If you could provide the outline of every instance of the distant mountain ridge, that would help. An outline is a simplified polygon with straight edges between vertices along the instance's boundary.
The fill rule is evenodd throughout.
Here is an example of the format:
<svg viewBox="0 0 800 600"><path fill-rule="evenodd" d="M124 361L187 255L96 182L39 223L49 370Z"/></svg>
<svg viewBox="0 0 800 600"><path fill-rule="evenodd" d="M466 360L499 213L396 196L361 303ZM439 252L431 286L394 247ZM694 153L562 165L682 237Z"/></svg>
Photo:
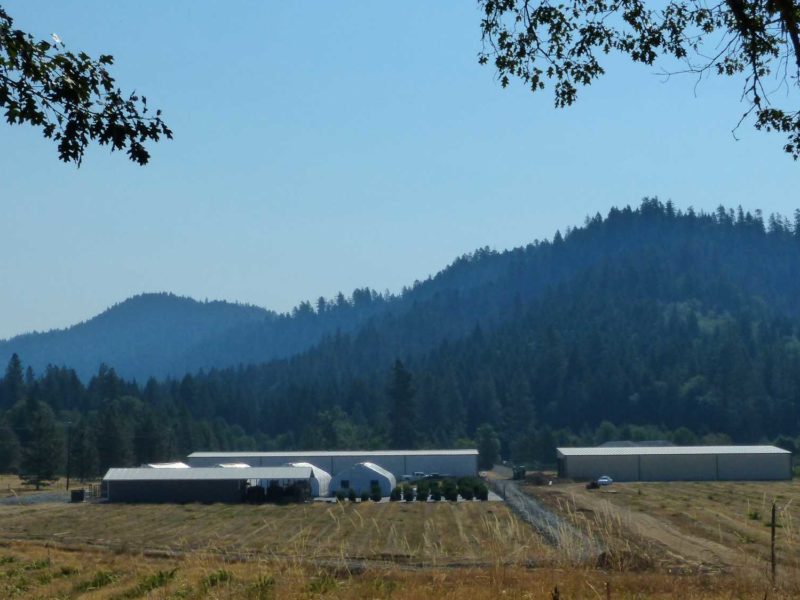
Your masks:
<svg viewBox="0 0 800 600"><path fill-rule="evenodd" d="M131 377L163 376L171 372L183 354L192 348L236 328L271 322L277 318L276 314L259 307L220 301L202 302L168 293L149 293L135 296L113 306L93 318L67 328L38 333L23 334L0 342L0 357L17 352L36 372L40 372L49 364L73 367L82 378L90 377L104 362Z"/></svg>
<svg viewBox="0 0 800 600"><path fill-rule="evenodd" d="M663 302L697 299L709 309L726 311L744 302L763 302L772 313L800 318L800 264L797 241L800 237L800 216L794 225L773 216L765 226L761 215L722 209L710 216L678 215L672 205L646 199L638 209L611 209L607 218L587 218L585 226L554 235L554 239L500 252L484 248L461 257L434 276L416 282L397 295L382 295L368 289L356 289L352 295L301 303L289 314L278 314L260 307L222 302L201 302L168 294L144 294L122 302L90 320L67 329L20 336L0 342L0 362L15 352L39 374L49 364L72 367L86 381L104 362L125 378L178 377L197 371L258 364L302 355L320 345L321 349L337 347L329 341L343 334L359 341L357 345L370 348L370 356L348 358L354 371L357 364L382 366L396 356L411 356L426 353L446 341L454 342L472 334L477 327L487 332L522 315L536 300L591 277L601 287L625 268L639 272L638 280L624 282L631 294L657 297Z"/></svg>

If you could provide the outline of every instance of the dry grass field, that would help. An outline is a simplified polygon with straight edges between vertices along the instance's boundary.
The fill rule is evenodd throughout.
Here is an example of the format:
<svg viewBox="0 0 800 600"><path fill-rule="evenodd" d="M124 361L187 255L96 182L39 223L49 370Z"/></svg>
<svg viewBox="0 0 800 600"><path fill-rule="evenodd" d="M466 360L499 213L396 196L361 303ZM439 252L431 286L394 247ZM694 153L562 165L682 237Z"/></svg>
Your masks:
<svg viewBox="0 0 800 600"><path fill-rule="evenodd" d="M677 571L716 573L746 573L755 579L768 577L770 553L770 517L772 502L777 505L776 551L778 577L791 586L800 584L800 481L759 483L717 482L633 483L616 484L599 490L586 490L583 484L566 484L550 486L525 486L525 491L578 527L606 545L611 560L633 567Z"/></svg>
<svg viewBox="0 0 800 600"><path fill-rule="evenodd" d="M248 561L225 561L221 557L200 552L183 557L156 558L134 554L90 551L67 551L33 543L0 543L0 597L5 599L28 598L112 600L143 598L167 600L186 600L351 599L364 598L402 600L436 599L441 600L545 599L634 598L651 599L684 598L715 600L734 598L764 598L764 587L734 577L722 579L712 577L676 576L654 573L620 573L581 569L542 568L528 569L521 566L498 566L478 568L430 568L426 569L372 568L362 571L302 564L289 560L258 558ZM779 591L769 593L769 598L787 599L792 597Z"/></svg>
<svg viewBox="0 0 800 600"><path fill-rule="evenodd" d="M792 554L788 542L794 540L794 484L769 485L785 504L781 531L785 537L779 585L773 589L760 569L764 547L764 511L757 519L749 517L771 502L768 494L755 504L757 486L716 484L682 484L662 493L656 483L640 486L618 485L597 494L575 485L528 489L575 524L591 532L609 551L611 558L598 564L574 564L569 549L549 546L501 503L417 503L270 505L138 505L45 503L28 505L0 505L0 598L107 599L155 598L159 599L376 598L408 599L583 598L695 598L713 600L736 598L797 598L799 589L788 577ZM743 544L742 556L753 556L750 569L740 569L712 554L700 561L667 546L637 530L625 514L649 516L678 537L687 536L725 547L744 530L754 541ZM737 534L718 523L723 542L712 539L715 506L744 528ZM751 503L738 497L747 489ZM731 547L730 561L741 551Z"/></svg>
<svg viewBox="0 0 800 600"><path fill-rule="evenodd" d="M368 503L316 503L284 506L268 505L179 505L67 504L63 503L13 506L0 506L0 539L47 542L61 546L105 548L112 551L157 554L204 552L240 559L259 557L290 558L299 557L307 561L356 561L435 565L447 564L482 565L506 562L530 564L549 561L553 553L532 530L516 519L502 503Z"/></svg>

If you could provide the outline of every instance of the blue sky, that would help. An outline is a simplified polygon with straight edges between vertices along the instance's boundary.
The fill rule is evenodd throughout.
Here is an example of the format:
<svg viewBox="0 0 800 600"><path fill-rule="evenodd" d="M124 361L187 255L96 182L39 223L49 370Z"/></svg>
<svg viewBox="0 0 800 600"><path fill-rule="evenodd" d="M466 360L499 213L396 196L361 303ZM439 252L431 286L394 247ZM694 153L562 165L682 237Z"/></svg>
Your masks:
<svg viewBox="0 0 800 600"><path fill-rule="evenodd" d="M698 85L688 77L665 82L651 69L611 57L606 78L584 91L574 108L555 110L549 93L531 95L520 84L502 91L491 68L478 66L480 15L474 2L212 2L143 0L139 2L5 0L2 4L20 27L44 38L56 31L70 49L115 55L114 73L123 89L144 92L152 106L162 108L176 140L152 146L152 164L142 168L103 148L91 149L80 169L58 162L54 146L33 129L0 125L0 282L0 337L74 324L137 292L168 291L201 299L229 299L286 311L300 301L364 286L395 291L446 266L454 257L482 246L504 249L547 237L613 205L636 204L644 195L670 199L678 206L712 209L719 204L790 214L797 205L798 165L781 151L781 138L742 126L737 143L730 134L742 111L739 82L711 79Z"/></svg>

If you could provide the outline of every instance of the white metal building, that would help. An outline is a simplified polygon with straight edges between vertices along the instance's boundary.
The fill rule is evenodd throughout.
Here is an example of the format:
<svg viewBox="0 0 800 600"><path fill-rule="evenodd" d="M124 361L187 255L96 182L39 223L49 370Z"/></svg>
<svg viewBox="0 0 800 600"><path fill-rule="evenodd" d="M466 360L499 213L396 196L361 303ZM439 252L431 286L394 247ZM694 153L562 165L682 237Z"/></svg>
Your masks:
<svg viewBox="0 0 800 600"><path fill-rule="evenodd" d="M392 490L396 485L396 479L392 473L373 463L363 462L354 465L347 469L338 473L331 481L330 488L331 493L341 490L346 492L352 489L359 495L364 492L371 492L373 485L379 485L383 497L389 496Z"/></svg>
<svg viewBox="0 0 800 600"><path fill-rule="evenodd" d="M431 474L447 475L456 477L477 475L477 449L449 449L447 450L391 450L369 451L300 451L278 452L195 452L189 455L186 462L193 467L206 467L226 462L244 462L254 467L263 466L278 466L293 462L302 462L309 463L335 476L342 471L362 462L370 462L376 464L392 473L398 479L405 475L412 475L416 472Z"/></svg>
<svg viewBox="0 0 800 600"><path fill-rule="evenodd" d="M753 480L783 480L792 478L791 453L776 446L686 446L557 448L559 477L578 479L595 479L606 474L617 481L676 481Z"/></svg>
<svg viewBox="0 0 800 600"><path fill-rule="evenodd" d="M104 477L102 484L109 502L242 502L248 486L260 485L267 488L272 481L284 486L296 483L306 483L313 489L314 470L309 467L229 468L210 467L206 468L111 468Z"/></svg>
<svg viewBox="0 0 800 600"><path fill-rule="evenodd" d="M312 495L316 497L324 497L328 496L332 477L328 472L307 462L295 462L293 463L287 463L286 466L293 467L308 468L312 469L313 478L311 482Z"/></svg>

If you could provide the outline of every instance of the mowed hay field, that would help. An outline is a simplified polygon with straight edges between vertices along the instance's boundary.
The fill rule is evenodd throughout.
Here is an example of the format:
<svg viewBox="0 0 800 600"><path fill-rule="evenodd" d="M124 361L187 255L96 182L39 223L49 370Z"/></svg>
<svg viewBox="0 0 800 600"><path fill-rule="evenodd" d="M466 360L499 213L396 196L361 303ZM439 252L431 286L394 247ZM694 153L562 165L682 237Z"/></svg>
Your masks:
<svg viewBox="0 0 800 600"><path fill-rule="evenodd" d="M789 588L770 589L761 579L730 573L724 575L704 573L672 574L659 569L631 570L569 564L560 549L548 546L501 503L444 503L316 504L287 506L211 505L137 505L48 503L18 506L0 505L0 598L180 599L357 598L416 599L420 598L485 600L499 598L697 598L713 600L764 597L785 599L797 597Z"/></svg>
<svg viewBox="0 0 800 600"><path fill-rule="evenodd" d="M604 543L610 550L609 559L635 566L677 570L729 573L744 570L756 577L769 574L771 506L775 501L777 511L776 550L778 577L793 585L800 580L800 481L780 482L687 482L661 483L617 483L599 490L587 490L583 484L565 484L550 486L525 485L524 490L583 531Z"/></svg>
<svg viewBox="0 0 800 600"><path fill-rule="evenodd" d="M118 552L176 553L211 552L237 559L256 557L301 558L308 561L359 561L435 565L445 564L476 565L503 563L537 564L550 561L554 552L531 529L519 520L500 502L446 503L352 503L346 502L279 506L274 505L128 504L87 503L83 504L51 503L32 505L0 506L0 539L48 542L62 546L96 547Z"/></svg>

